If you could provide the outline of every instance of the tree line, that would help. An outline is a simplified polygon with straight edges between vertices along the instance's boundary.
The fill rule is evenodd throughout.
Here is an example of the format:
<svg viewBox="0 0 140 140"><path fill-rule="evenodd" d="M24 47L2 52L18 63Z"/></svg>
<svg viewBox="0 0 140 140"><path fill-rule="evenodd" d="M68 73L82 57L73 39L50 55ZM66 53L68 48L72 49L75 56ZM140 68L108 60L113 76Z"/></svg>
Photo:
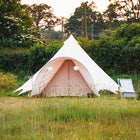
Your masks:
<svg viewBox="0 0 140 140"><path fill-rule="evenodd" d="M57 18L53 13L52 7L45 4L36 5L36 4L30 6L26 5L21 5L20 0L0 0L0 69L7 71L11 71L17 73L22 71L27 72L34 73L50 59L58 50L63 44L64 39L71 34L75 36L79 43L96 63L102 68L109 73L115 72L119 73L140 72L140 42L139 5L140 1L138 0L134 2L133 0L110 0L110 4L107 9L107 10L102 13L98 11L96 6L94 2L90 3L86 2L81 4L80 6L76 8L72 16L68 19L63 18L61 19ZM62 31L55 31L54 27L58 25L62 25ZM4 51L5 48L12 48L15 52L8 51ZM24 48L25 51L16 52L17 48ZM54 40L63 40L61 41L52 41Z"/></svg>
<svg viewBox="0 0 140 140"><path fill-rule="evenodd" d="M122 27L118 27L112 32L108 32L98 40L89 40L88 38L78 37L76 38L80 45L97 64L104 70L109 74L117 74L122 73L126 74L135 73L139 73L140 71L140 24L136 23L131 23L133 24L125 24L120 26ZM15 73L23 72L27 74L33 74L36 72L53 57L56 52L61 48L63 44L63 40L61 41L52 41L49 45L36 43L36 44L26 51L21 50L20 52L6 52L0 53L0 68L4 71L12 71Z"/></svg>
<svg viewBox="0 0 140 140"><path fill-rule="evenodd" d="M140 1L138 0L135 1L131 0L110 0L110 4L108 5L107 10L103 12L97 11L97 7L94 2L94 1L90 3L86 2L82 2L80 6L76 8L73 14L70 18L67 19L64 17L60 19L54 15L52 7L46 4L34 4L30 6L28 5L21 5L20 0L1 0L0 3L0 25L1 23L0 30L1 30L0 37L1 39L9 37L16 38L20 36L21 40L24 38L20 35L23 34L28 34L28 37L26 37L26 41L28 41L31 37L30 35L33 35L35 40L37 38L42 38L37 34L37 30L41 30L42 35L46 38L49 39L53 39L53 36L55 36L54 39L58 39L57 37L59 37L59 39L62 39L67 35L71 34L71 33L75 34L76 37L82 36L83 37L87 37L90 39L99 39L102 34L104 34L104 31L108 29L114 29L122 24L127 23L140 22L140 7L139 9ZM61 31L57 32L55 31L55 27L59 25L63 26L62 27Z"/></svg>

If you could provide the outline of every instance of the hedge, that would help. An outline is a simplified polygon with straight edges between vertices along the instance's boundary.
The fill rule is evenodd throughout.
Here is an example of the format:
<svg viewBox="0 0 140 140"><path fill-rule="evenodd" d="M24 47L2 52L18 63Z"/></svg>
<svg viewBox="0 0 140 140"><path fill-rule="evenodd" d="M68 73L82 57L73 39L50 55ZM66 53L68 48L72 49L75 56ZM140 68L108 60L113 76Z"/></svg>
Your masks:
<svg viewBox="0 0 140 140"><path fill-rule="evenodd" d="M25 52L8 53L4 52L5 53L0 53L0 69L7 72L12 72L17 73L22 70L24 71L28 71L30 70L29 67L29 52L25 53Z"/></svg>

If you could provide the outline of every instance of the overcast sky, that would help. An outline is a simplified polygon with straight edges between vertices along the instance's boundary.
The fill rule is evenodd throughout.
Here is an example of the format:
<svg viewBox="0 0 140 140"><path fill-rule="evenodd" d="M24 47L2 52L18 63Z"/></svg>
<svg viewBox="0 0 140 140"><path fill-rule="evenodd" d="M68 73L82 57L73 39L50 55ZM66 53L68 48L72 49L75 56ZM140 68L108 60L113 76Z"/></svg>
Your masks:
<svg viewBox="0 0 140 140"><path fill-rule="evenodd" d="M44 3L45 3L50 6L54 9L54 14L58 17L64 17L68 18L73 14L75 9L80 6L81 3L84 2L89 1L87 2L92 2L93 0L22 0L21 4L22 3L23 4L27 4L31 5L35 3L37 4ZM94 0L94 1L96 5L99 8L96 10L101 11L105 11L107 7L109 4L109 0Z"/></svg>

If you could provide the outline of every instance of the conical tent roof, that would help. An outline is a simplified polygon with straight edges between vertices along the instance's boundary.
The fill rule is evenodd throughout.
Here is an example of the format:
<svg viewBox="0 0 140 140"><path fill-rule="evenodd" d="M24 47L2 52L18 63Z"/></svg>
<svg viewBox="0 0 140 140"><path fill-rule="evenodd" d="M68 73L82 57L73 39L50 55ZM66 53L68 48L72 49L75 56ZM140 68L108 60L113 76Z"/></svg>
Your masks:
<svg viewBox="0 0 140 140"><path fill-rule="evenodd" d="M64 61L68 60L68 59L73 61L74 63L74 65L78 66L80 74L81 74L83 78L86 82L91 91L98 96L100 96L99 93L100 90L107 90L116 93L117 90L118 92L118 84L117 84L100 68L88 55L80 46L73 36L71 35L64 43L64 44L58 52L53 56L51 60L47 63L34 75L32 79L28 80L25 84L18 89L19 90L23 90L22 93L25 91L26 92L30 90L32 96L40 94L49 83L54 76L55 76L57 72L60 68L64 62ZM52 71L47 70L52 67ZM28 83L30 83L30 86L27 84Z"/></svg>

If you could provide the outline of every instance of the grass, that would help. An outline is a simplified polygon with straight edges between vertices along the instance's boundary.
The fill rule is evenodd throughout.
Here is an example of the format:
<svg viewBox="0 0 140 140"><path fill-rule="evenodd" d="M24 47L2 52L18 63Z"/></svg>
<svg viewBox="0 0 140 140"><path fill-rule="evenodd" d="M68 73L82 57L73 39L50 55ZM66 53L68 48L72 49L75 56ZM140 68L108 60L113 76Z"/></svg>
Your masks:
<svg viewBox="0 0 140 140"><path fill-rule="evenodd" d="M34 140L132 140L130 139L136 140L140 139L140 102L133 99L126 99L120 100L117 95L105 95L102 93L100 98L87 98L83 97L79 98L74 98L70 97L66 98L35 98L17 97L16 94L11 94L14 90L23 84L26 80L28 76L26 76L22 81L19 77L13 88L7 91L6 89L0 91L0 140L7 140L12 139L17 140L21 139ZM138 80L140 79L140 75L115 75L111 77L115 80L118 78L131 78L136 92L138 93Z"/></svg>
<svg viewBox="0 0 140 140"><path fill-rule="evenodd" d="M133 100L121 100L117 99L117 96L101 96L101 98L20 98L6 97L0 98L0 139L4 140L8 139L12 139L16 140L21 139L33 139L64 140L103 140L107 140L111 139L116 140L123 140L121 139L132 140L130 139L136 140L140 139L140 132L140 102Z"/></svg>

